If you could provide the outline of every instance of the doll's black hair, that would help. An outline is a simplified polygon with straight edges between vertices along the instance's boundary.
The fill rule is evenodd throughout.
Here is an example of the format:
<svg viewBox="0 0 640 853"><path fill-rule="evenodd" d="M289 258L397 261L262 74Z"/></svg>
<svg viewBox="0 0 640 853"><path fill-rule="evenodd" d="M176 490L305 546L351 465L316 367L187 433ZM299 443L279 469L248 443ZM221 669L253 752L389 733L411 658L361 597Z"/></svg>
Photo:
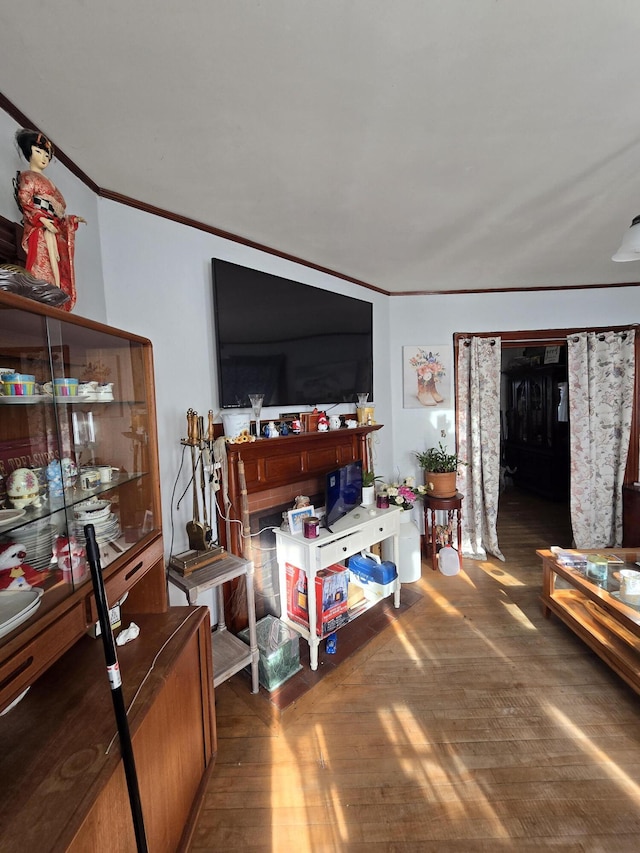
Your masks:
<svg viewBox="0 0 640 853"><path fill-rule="evenodd" d="M47 152L51 161L53 157L54 151L51 141L42 133L31 129L21 129L16 132L15 138L17 144L27 161L31 159L32 147L37 147Z"/></svg>

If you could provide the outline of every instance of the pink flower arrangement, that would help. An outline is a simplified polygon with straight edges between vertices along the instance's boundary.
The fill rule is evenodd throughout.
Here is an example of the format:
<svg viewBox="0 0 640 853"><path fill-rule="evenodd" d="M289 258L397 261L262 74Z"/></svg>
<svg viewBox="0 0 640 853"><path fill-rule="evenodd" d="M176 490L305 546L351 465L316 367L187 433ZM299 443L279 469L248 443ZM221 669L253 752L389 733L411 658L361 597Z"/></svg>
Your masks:
<svg viewBox="0 0 640 853"><path fill-rule="evenodd" d="M409 511L412 509L416 501L421 499L426 493L426 487L423 485L416 486L414 477L408 477L397 483L385 484L382 489L388 493L390 506L399 506L402 510Z"/></svg>
<svg viewBox="0 0 640 853"><path fill-rule="evenodd" d="M439 353L428 352L419 348L417 354L409 359L409 363L416 371L419 378L425 383L431 380L437 381L443 379L447 373L442 363L441 364Z"/></svg>

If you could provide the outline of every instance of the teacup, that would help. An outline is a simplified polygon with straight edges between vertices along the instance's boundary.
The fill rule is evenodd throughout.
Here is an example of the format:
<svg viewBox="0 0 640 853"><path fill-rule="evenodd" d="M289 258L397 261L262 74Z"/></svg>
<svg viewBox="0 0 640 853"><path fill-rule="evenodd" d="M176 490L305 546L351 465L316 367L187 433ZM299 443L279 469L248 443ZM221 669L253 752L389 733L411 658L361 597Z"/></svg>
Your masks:
<svg viewBox="0 0 640 853"><path fill-rule="evenodd" d="M82 490L89 490L97 488L101 481L99 469L96 467L83 467L80 471L80 482Z"/></svg>
<svg viewBox="0 0 640 853"><path fill-rule="evenodd" d="M30 374L10 373L5 373L2 375L3 391L5 396L32 396L35 392L35 376Z"/></svg>
<svg viewBox="0 0 640 853"><path fill-rule="evenodd" d="M634 605L640 605L640 572L634 570L624 569L620 571L620 598L627 603Z"/></svg>
<svg viewBox="0 0 640 853"><path fill-rule="evenodd" d="M47 394L51 396L70 397L76 397L78 393L79 382L77 378L71 378L61 377L53 379L53 382L45 382L42 386L42 390Z"/></svg>

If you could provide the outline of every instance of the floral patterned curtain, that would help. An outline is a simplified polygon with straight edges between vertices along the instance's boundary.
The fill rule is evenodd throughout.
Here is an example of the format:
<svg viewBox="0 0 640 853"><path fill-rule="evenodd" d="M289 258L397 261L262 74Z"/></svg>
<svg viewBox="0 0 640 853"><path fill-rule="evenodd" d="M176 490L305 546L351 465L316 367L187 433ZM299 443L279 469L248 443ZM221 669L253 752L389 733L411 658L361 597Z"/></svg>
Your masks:
<svg viewBox="0 0 640 853"><path fill-rule="evenodd" d="M620 332L586 332L568 336L568 377L569 381L570 445L571 518L576 548L619 547L622 541L622 488L627 460L632 416L635 369L634 348L635 334L633 328Z"/></svg>
<svg viewBox="0 0 640 853"><path fill-rule="evenodd" d="M458 350L457 375L457 392L458 453L461 459L469 464L460 466L458 481L459 489L464 496L462 534L462 555L476 559L485 559L487 552L504 561L498 545L497 531L500 461L500 408L501 338L472 337L461 341Z"/></svg>

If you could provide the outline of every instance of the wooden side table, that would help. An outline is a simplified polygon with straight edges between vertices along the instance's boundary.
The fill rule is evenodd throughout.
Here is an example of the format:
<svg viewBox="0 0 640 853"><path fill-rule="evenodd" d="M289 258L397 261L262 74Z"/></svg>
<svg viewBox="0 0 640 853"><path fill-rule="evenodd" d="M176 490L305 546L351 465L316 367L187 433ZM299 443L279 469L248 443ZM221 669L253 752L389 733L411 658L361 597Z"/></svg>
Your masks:
<svg viewBox="0 0 640 853"><path fill-rule="evenodd" d="M212 648L214 683L215 687L246 666L251 665L252 693L259 692L259 652L257 641L254 588L253 582L254 572L254 562L232 555L226 557L194 571L191 575L184 577L170 567L168 574L171 582L185 593L189 604L195 605L199 594L209 589L215 588L218 620L216 629L212 634ZM227 629L224 617L223 584L241 576L246 576L246 594L250 645L249 646Z"/></svg>
<svg viewBox="0 0 640 853"><path fill-rule="evenodd" d="M426 553L431 553L432 563L432 570L436 570L438 566L438 552L436 534L437 523L436 516L436 511L443 511L447 513L447 524L453 529L454 522L457 530L457 548L459 559L461 554L462 527L462 503L464 496L458 492L453 497L443 498L426 495L423 500L424 508L425 539Z"/></svg>

